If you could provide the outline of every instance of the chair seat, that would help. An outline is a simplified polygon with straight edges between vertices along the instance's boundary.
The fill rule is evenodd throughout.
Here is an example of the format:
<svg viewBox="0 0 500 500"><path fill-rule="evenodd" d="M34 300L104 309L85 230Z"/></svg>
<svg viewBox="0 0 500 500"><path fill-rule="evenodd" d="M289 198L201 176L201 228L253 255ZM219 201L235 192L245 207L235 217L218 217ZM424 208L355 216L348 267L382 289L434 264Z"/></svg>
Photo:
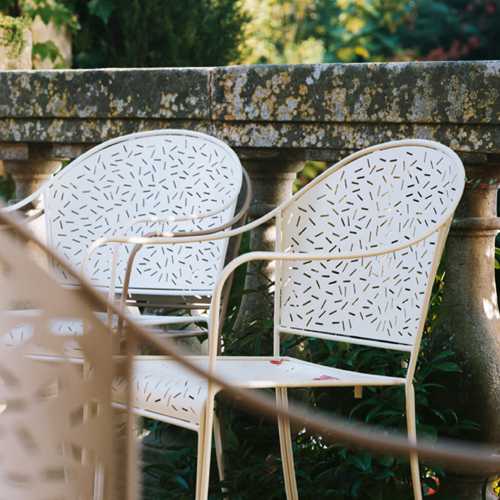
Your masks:
<svg viewBox="0 0 500 500"><path fill-rule="evenodd" d="M152 356L137 356L134 366L134 396L136 411L141 414L165 421L175 420L180 425L188 427L199 426L200 418L207 395L207 382L201 377L189 371L168 357ZM240 357L220 356L216 364L216 374L237 387L259 389L264 388L330 386L335 387L364 385L400 385L406 383L403 378L366 374L322 366L289 357ZM126 399L126 386L123 379L116 378L113 385L113 402L124 405ZM187 358L200 367L207 368L209 360L204 356L190 356Z"/></svg>
<svg viewBox="0 0 500 500"><path fill-rule="evenodd" d="M6 315L10 320L12 327L0 335L0 339L5 346L15 346L27 341L33 336L33 328L32 319L37 316L41 316L41 311L33 309L7 311ZM133 320L143 326L154 330L160 332L156 327L160 326L188 324L197 323L201 322L206 324L208 315L178 316L140 315L130 315ZM76 318L62 318L58 319L51 319L50 324L50 329L57 335L70 336L78 336L83 334L83 320ZM169 329L162 332L165 333L170 337L177 337L198 335L207 332L198 327L197 329ZM105 323L107 320L107 314L103 312L95 312L96 316ZM113 318L113 323L116 327L116 318Z"/></svg>

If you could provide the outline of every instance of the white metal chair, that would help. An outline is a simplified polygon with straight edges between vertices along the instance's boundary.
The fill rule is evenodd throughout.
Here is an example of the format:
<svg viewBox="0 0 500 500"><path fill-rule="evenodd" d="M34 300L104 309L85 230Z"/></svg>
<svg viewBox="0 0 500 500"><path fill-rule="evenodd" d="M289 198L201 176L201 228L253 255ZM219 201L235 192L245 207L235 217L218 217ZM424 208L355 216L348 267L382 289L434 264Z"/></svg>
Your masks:
<svg viewBox="0 0 500 500"><path fill-rule="evenodd" d="M287 388L292 387L321 387L401 385L405 387L408 433L410 440L416 440L416 424L413 380L420 343L434 278L454 212L463 191L465 176L462 163L454 152L439 143L421 140L404 140L370 147L348 157L326 171L282 205L265 216L238 229L210 235L209 238L227 238L256 227L275 217L277 229L276 252L253 252L238 257L225 268L218 282L212 299L209 332L209 355L192 359L237 385L249 388L276 388L277 405L287 406ZM138 356L135 362L136 373L134 402L138 413L197 431L199 435L196 499L207 499L208 491L214 399L219 388L181 369L172 360ZM275 280L274 353L269 357L226 357L218 355L221 295L225 282L239 265L255 260L277 261ZM324 339L408 352L409 358L406 376L402 378L347 371L280 356L280 339L283 334ZM292 453L290 426L287 419L281 418L278 423L287 499L298 499ZM137 238L136 243L143 245L185 244L203 241L205 237L183 238ZM410 456L414 498L422 499L417 455ZM117 381L114 388L114 401L123 401L126 385ZM127 242L127 238L110 238L100 244Z"/></svg>
<svg viewBox="0 0 500 500"><path fill-rule="evenodd" d="M114 375L112 352L112 333L94 315L95 301L85 288L69 294L33 259L26 246L27 240L11 220L0 232L0 498L12 500L91 500L103 500L123 498L120 493L127 484L127 499L134 500L138 484L128 484L126 469L118 470L119 457L129 448L125 443L119 456L116 449L118 435L111 403L111 386ZM61 336L54 326L63 317L76 317L85 325L80 336ZM129 464L135 466L135 452ZM33 309L26 314L27 303ZM129 445L135 448L135 439Z"/></svg>
<svg viewBox="0 0 500 500"><path fill-rule="evenodd" d="M184 130L157 130L119 137L95 147L73 161L29 197L2 210L13 212L30 206L33 201L41 199L42 209L29 220L37 235L76 269L80 269L89 246L97 239L117 235L137 236L157 232L207 234L239 225L248 210L251 192L248 178L233 150L224 143L205 134ZM180 336L206 333L206 328L198 328L195 324L208 322L206 311L216 282L227 256L227 240L207 241L201 243L150 248L142 253L132 273L127 296L128 305L151 306L158 305L173 310L175 314L159 315L143 314L137 320L148 326L191 324L191 328L171 329L170 334ZM86 271L93 285L103 290L109 290L112 255L111 248L100 248L87 264ZM118 283L114 292L120 293L127 255L130 250L128 245L118 258ZM52 270L64 286L74 287L75 283L65 271L52 263ZM192 312L187 316L180 316L177 311L187 309ZM236 212L239 196L241 208ZM78 328L78 324L65 327Z"/></svg>
<svg viewBox="0 0 500 500"><path fill-rule="evenodd" d="M89 247L100 238L126 234L131 241L137 236L167 231L171 235L206 235L239 225L243 222L251 200L250 180L234 151L224 143L205 134L184 130L158 130L119 137L97 146L73 161L26 199L0 210L7 213L29 208L36 199L42 208L27 220L39 238L75 269L81 268ZM119 254L116 262L118 281L110 289L112 263L116 256L111 248L100 248L86 264L85 270L93 285L109 294L110 299L121 293L130 312L135 312L134 319L161 336L182 337L205 334L208 329L199 326L208 322L208 308L217 279L225 263L238 252L239 240L239 236L228 246L228 240L205 241L199 244L177 245L151 248L142 253L135 266L124 272L132 244ZM54 324L61 334L83 334L83 322L77 319L63 319ZM49 265L58 281L66 287L73 288L79 284L50 258ZM159 307L171 310L171 314L137 314L137 309L129 306ZM17 334L21 339L26 332L18 328ZM121 285L125 273L127 277L126 289ZM103 310L97 317L103 319L107 316ZM168 330L157 328L166 325Z"/></svg>

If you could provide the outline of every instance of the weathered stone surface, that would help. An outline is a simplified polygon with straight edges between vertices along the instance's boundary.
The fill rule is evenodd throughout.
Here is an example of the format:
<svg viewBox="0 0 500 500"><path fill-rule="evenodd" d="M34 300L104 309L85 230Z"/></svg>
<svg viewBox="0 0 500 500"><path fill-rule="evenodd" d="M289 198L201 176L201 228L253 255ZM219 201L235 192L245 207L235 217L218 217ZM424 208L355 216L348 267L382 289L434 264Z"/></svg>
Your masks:
<svg viewBox="0 0 500 500"><path fill-rule="evenodd" d="M298 150L308 149L311 159L322 159L321 151L352 150L387 141L411 138L416 138L436 140L445 144L460 152L489 153L500 153L500 125L419 124L405 123L307 123L232 123L220 122L215 124L214 134L235 147L270 148L290 148ZM311 152L318 151L316 156Z"/></svg>
<svg viewBox="0 0 500 500"><path fill-rule="evenodd" d="M183 128L193 130L204 131L210 133L211 124L205 121L154 119L149 118L139 119L129 119L119 118L115 119L103 118L82 119L48 118L0 118L0 142L28 142L72 144L76 143L85 144L97 144L111 138L130 133L165 128Z"/></svg>
<svg viewBox="0 0 500 500"><path fill-rule="evenodd" d="M26 144L12 143L2 143L0 146L0 158L7 160L27 160L29 157L29 148Z"/></svg>
<svg viewBox="0 0 500 500"><path fill-rule="evenodd" d="M90 120L100 118L125 118L202 119L209 117L208 92L208 71L204 69L188 69L86 70L76 70L0 72L0 118L86 118Z"/></svg>
<svg viewBox="0 0 500 500"><path fill-rule="evenodd" d="M65 144L94 144L125 133L168 127L189 128L210 133L226 141L237 149L269 150L285 148L296 151L299 158L327 159L335 157L335 151L355 149L383 141L411 137L436 139L463 153L500 154L500 62L397 63L377 64L343 64L206 68L118 70L77 70L18 72L0 72L0 142L45 142Z"/></svg>
<svg viewBox="0 0 500 500"><path fill-rule="evenodd" d="M467 123L500 123L500 62L458 62L412 63L330 64L285 66L273 65L223 68L214 70L212 81L212 118L228 121L284 122L295 121L303 122L394 123L419 123L423 124L448 123L458 124Z"/></svg>
<svg viewBox="0 0 500 500"><path fill-rule="evenodd" d="M137 131L168 127L189 128L210 133L226 141L234 147L259 150L286 148L297 152L297 158L327 159L335 156L335 151L355 149L379 142L410 137L436 139L461 152L500 154L500 62L490 62L400 63L374 64L333 64L286 66L250 66L246 67L119 70L82 70L0 72L0 142L45 142L67 144L81 143L95 144L115 136Z"/></svg>
<svg viewBox="0 0 500 500"><path fill-rule="evenodd" d="M458 152L481 154L500 154L500 125L414 124L368 123L352 124L298 123L251 123L211 122L206 120L134 119L119 118L115 119L13 118L0 118L0 142L14 142L25 143L34 142L72 144L76 143L97 144L111 138L128 133L164 128L184 128L208 133L222 139L236 149L253 149L258 156L258 150L285 149L296 152L297 158L306 159L327 160L336 156L335 152L339 151L354 150L385 141L409 138L419 138L436 140L448 145Z"/></svg>

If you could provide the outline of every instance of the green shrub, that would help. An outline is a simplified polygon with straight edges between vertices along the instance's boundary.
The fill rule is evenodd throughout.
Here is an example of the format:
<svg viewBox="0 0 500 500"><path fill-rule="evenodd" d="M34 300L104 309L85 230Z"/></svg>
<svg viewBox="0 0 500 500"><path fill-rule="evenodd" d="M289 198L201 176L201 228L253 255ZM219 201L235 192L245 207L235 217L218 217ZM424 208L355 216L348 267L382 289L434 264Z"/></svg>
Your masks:
<svg viewBox="0 0 500 500"><path fill-rule="evenodd" d="M76 13L80 24L83 28L74 35L74 58L75 66L88 68L101 67L161 67L222 65L234 61L237 57L242 28L247 18L241 12L239 2L232 0L186 0L182 1L132 0L63 0Z"/></svg>

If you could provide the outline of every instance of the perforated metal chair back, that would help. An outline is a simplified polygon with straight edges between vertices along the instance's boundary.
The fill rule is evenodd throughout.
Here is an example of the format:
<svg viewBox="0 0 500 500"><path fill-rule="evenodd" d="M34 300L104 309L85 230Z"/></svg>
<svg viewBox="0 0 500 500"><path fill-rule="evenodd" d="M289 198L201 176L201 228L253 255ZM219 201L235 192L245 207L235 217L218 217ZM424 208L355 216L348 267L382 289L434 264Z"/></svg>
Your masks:
<svg viewBox="0 0 500 500"><path fill-rule="evenodd" d="M415 239L423 238L417 244L385 255L329 261L293 262L280 264L277 299L279 330L360 344L411 351L423 327L430 291L452 214L462 194L465 176L463 166L457 155L447 147L430 141L401 141L366 149L328 170L295 196L283 209L278 220L279 236L276 246L278 251L320 254L355 254L375 250L384 253Z"/></svg>
<svg viewBox="0 0 500 500"><path fill-rule="evenodd" d="M170 232L207 230L225 224L233 217L242 185L242 167L235 153L224 143L208 135L184 130L158 130L124 136L99 145L76 159L55 176L40 192L43 198L47 244L65 258L75 269L79 269L88 248L96 239L118 235L143 235L151 231ZM210 295L226 256L227 240L188 245L179 245L144 249L137 260L131 279L130 293L149 295ZM108 288L110 283L112 250L109 245L95 252L86 269L94 286ZM125 252L121 252L117 270L119 292L129 249ZM56 275L64 284L73 285L72 279L61 269L55 266ZM145 222L158 217L162 222Z"/></svg>

